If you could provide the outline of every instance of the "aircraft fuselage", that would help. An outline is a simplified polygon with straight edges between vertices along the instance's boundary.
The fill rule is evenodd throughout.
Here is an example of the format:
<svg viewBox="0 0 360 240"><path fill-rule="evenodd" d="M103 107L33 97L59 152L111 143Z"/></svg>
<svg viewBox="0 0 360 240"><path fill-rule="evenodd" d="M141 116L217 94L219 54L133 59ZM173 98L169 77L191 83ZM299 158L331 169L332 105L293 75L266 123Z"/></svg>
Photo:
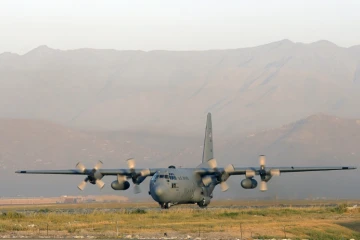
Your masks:
<svg viewBox="0 0 360 240"><path fill-rule="evenodd" d="M166 208L170 207L171 205L182 204L192 204L197 203L200 207L204 207L208 205L212 196L211 194L214 187L210 186L205 187L201 181L201 177L196 174L193 169L181 169L169 168L164 171L159 171L153 175L150 181L149 193L155 201L159 203L161 207Z"/></svg>

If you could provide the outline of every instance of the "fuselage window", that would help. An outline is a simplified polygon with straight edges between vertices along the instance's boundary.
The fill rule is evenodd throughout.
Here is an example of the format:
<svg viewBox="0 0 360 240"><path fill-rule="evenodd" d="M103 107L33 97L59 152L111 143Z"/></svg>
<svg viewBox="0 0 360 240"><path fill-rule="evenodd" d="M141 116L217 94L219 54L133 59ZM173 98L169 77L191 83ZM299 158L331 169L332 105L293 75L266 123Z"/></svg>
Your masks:
<svg viewBox="0 0 360 240"><path fill-rule="evenodd" d="M164 178L164 175L160 175L160 178Z"/></svg>

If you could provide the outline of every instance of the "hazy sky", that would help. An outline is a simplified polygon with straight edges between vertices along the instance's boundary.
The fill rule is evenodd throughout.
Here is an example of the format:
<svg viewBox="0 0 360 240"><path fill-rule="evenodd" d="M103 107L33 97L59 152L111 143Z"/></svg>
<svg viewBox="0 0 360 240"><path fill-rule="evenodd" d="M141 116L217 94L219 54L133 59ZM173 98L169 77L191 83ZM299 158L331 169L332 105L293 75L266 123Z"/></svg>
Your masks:
<svg viewBox="0 0 360 240"><path fill-rule="evenodd" d="M163 49L170 50L195 50L237 48L258 45L287 38L295 42L303 42L308 43L323 39L331 41L340 46L347 47L360 44L360 1L290 1L286 0L272 1L253 1L227 0L223 1L199 0L163 1L151 0L137 1L133 0L125 1L70 1L28 0L20 1L12 0L8 1L2 0L0 4L0 53L7 51L19 53L24 53L40 45L47 45L52 48L69 49L86 47L95 48L112 48L122 50L134 49L145 50Z"/></svg>

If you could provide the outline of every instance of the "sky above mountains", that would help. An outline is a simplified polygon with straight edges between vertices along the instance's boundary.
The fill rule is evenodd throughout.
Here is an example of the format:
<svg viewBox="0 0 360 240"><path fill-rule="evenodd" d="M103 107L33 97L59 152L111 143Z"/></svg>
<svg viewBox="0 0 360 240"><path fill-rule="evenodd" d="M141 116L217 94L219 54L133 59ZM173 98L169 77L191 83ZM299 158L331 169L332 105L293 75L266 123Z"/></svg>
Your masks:
<svg viewBox="0 0 360 240"><path fill-rule="evenodd" d="M0 52L13 52L23 54L40 45L46 44L53 48L62 49L90 48L128 50L195 50L239 48L253 46L284 39L289 39L295 42L303 42L307 43L325 39L329 40L342 47L349 47L357 44L360 37L360 2L356 1L323 1L287 1L283 0L271 1L176 1L53 1L37 0L31 2L18 0L10 1L0 1L0 35L1 41Z"/></svg>

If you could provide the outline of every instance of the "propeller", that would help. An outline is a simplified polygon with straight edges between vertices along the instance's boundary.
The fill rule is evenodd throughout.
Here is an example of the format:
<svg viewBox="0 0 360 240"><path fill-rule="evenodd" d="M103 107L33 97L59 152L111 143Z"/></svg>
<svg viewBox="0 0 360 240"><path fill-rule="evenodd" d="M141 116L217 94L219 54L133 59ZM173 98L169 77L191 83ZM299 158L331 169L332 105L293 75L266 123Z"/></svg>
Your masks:
<svg viewBox="0 0 360 240"><path fill-rule="evenodd" d="M266 158L265 155L260 155L259 160L260 164L260 168L259 173L261 180L260 187L260 191L267 191L267 183L271 178L273 176L280 176L280 170L278 169L270 169L270 171L267 171L265 167L266 162Z"/></svg>
<svg viewBox="0 0 360 240"><path fill-rule="evenodd" d="M221 190L224 192L228 190L229 188L228 183L227 185L226 181L229 177L229 174L234 171L234 167L231 164L224 168L223 171L220 172L218 168L217 169L217 164L216 159L211 159L208 161L208 165L219 175L218 180L220 183ZM213 180L214 179L210 176L208 175L202 178L203 185L208 186Z"/></svg>
<svg viewBox="0 0 360 240"><path fill-rule="evenodd" d="M82 192L85 188L86 184L88 180L88 178L84 178L86 179L83 181L77 186L79 190L80 189Z"/></svg>
<svg viewBox="0 0 360 240"><path fill-rule="evenodd" d="M139 177L145 177L151 174L150 169L146 169L139 171L141 172L136 173L135 169L136 163L135 165L135 160L132 158L131 158L127 160L127 164L129 169L130 169L132 177L131 175L131 177L134 184L134 193L137 194L141 192L141 191L139 184L144 180L140 180Z"/></svg>
<svg viewBox="0 0 360 240"><path fill-rule="evenodd" d="M76 167L80 172L85 173L87 172L88 176L77 186L80 190L84 190L86 186L86 183L89 182L93 184L95 184L101 189L103 188L105 184L101 179L103 176L98 170L100 169L103 163L100 160L94 167L92 170L88 171L87 170L85 166L81 162L77 163Z"/></svg>

